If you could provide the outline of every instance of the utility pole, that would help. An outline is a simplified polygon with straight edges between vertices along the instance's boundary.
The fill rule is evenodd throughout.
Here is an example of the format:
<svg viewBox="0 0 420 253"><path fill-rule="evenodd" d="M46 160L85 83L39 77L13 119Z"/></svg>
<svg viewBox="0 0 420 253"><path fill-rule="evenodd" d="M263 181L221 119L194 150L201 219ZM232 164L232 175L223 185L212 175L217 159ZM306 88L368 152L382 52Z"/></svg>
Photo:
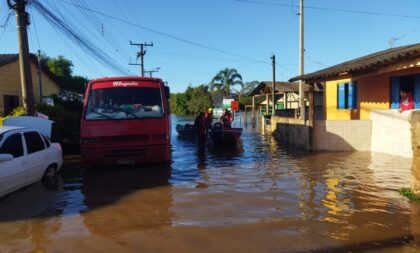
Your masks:
<svg viewBox="0 0 420 253"><path fill-rule="evenodd" d="M33 88L30 59L29 50L27 31L27 26L30 24L29 19L29 14L25 10L27 2L26 0L14 0L14 4L11 3L11 0L7 0L7 3L10 9L14 9L16 13L17 28L18 32L19 55L20 73L21 77L22 97L23 105L28 115L33 116L35 115L35 110Z"/></svg>
<svg viewBox="0 0 420 253"><path fill-rule="evenodd" d="M304 50L305 52L304 45L304 0L300 0L300 56L300 62L299 60L300 68L300 75L304 75ZM300 118L304 120L305 120L305 110L304 89L304 82L301 80L299 80L299 96L300 114Z"/></svg>
<svg viewBox="0 0 420 253"><path fill-rule="evenodd" d="M144 57L146 53L145 47L152 47L154 46L153 43L132 43L130 40L130 45L138 46L140 47L140 51L137 54L137 59L139 58L141 59L141 63L139 64L134 64L130 63L129 65L140 65L141 67L141 76L144 77Z"/></svg>
<svg viewBox="0 0 420 253"><path fill-rule="evenodd" d="M155 73L159 72L160 68L160 67L154 69L153 70L145 71L143 72L148 73L149 73L149 77L153 77L153 73Z"/></svg>
<svg viewBox="0 0 420 253"><path fill-rule="evenodd" d="M275 55L273 54L271 58L272 60L272 73L273 77L272 94L273 105L272 110L272 115L275 115L275 107L276 103L275 98L276 80L276 72L275 74L276 68L275 69L276 62Z"/></svg>
<svg viewBox="0 0 420 253"><path fill-rule="evenodd" d="M42 75L41 58L41 52L42 51L38 50L38 56L37 54L38 58L37 57L38 61L38 73L39 87L40 103L41 104L43 104L43 98L42 81Z"/></svg>

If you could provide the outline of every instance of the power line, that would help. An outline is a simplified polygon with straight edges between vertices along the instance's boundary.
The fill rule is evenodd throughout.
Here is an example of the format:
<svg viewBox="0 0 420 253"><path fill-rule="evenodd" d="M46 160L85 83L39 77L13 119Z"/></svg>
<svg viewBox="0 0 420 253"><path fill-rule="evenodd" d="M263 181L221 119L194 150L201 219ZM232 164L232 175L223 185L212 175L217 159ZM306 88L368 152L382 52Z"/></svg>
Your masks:
<svg viewBox="0 0 420 253"><path fill-rule="evenodd" d="M404 18L409 18L420 19L420 16L410 15L399 14L387 13L375 12L371 11L353 10L349 9L329 8L325 7L309 6L305 6L305 9L309 9L327 11L343 12L347 13L360 14L372 15L381 16L388 16ZM274 2L261 1L247 0L233 0L231 1L246 3L252 4L267 5L285 7L298 7L298 5L289 4L285 4Z"/></svg>
<svg viewBox="0 0 420 253"><path fill-rule="evenodd" d="M89 34L95 38L98 43L98 44L102 44L106 49L107 50L111 52L114 52L114 48L112 47L112 43L107 40L105 40L102 38L98 38L98 36L91 32L85 24L85 23L76 18L70 10L66 9L67 12L80 24L80 27L83 27L88 33ZM116 56L120 58L122 62L125 62L125 60L122 54L117 51L116 52ZM83 16L88 19L85 15L86 14L82 13ZM94 26L96 25L94 23L90 23ZM117 44L118 44L118 42L114 43ZM75 29L74 27L73 25L73 29ZM68 21L65 22L69 23Z"/></svg>
<svg viewBox="0 0 420 253"><path fill-rule="evenodd" d="M38 48L38 50L41 50L41 48L38 34L37 29L36 23L35 20L33 13L32 7L30 6L29 6L31 13L32 21L34 25L34 28L37 42Z"/></svg>
<svg viewBox="0 0 420 253"><path fill-rule="evenodd" d="M126 70L119 65L114 62L116 61L112 58L97 46L85 38L80 32L75 29L70 25L60 19L53 13L37 0L31 0L31 4L36 8L38 12L44 16L44 17L51 25L56 27L75 43L86 50L90 54L110 69L110 70L126 74Z"/></svg>
<svg viewBox="0 0 420 253"><path fill-rule="evenodd" d="M77 7L83 8L89 11L108 18L137 27L150 32L179 41L202 48L223 54L224 54L239 58L246 59L246 60L260 63L265 64L270 64L269 62L250 58L250 57L240 55L232 53L206 45L188 40L180 37L156 30L139 24L133 23L133 22L116 17L90 8L77 5L66 0L61 0L61 1L70 5L79 6Z"/></svg>
<svg viewBox="0 0 420 253"><path fill-rule="evenodd" d="M0 26L0 28L3 28L1 33L0 36L0 42L3 37L7 27L10 21L12 15L12 11L11 13L10 11L6 17L5 22L4 20L3 25Z"/></svg>

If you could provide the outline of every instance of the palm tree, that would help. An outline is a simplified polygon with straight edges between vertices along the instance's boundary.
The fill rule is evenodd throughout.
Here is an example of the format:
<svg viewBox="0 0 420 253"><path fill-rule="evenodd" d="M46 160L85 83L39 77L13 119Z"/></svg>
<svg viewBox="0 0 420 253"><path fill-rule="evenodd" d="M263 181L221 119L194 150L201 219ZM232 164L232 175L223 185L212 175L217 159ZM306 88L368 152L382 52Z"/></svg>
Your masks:
<svg viewBox="0 0 420 253"><path fill-rule="evenodd" d="M226 68L222 70L211 80L210 85L210 89L219 92L221 91L224 97L227 98L230 96L232 86L239 85L243 88L242 76L240 75L236 69L232 69Z"/></svg>

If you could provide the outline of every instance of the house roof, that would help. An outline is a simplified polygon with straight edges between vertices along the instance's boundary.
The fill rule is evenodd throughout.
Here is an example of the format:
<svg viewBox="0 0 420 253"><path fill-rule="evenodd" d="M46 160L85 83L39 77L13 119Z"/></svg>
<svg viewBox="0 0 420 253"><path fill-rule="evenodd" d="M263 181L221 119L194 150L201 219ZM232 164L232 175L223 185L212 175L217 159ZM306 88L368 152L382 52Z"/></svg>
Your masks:
<svg viewBox="0 0 420 253"><path fill-rule="evenodd" d="M299 83L297 82L276 82L276 93L299 93ZM269 93L270 95L272 91L272 81L263 81L253 90L247 95L251 96L265 94ZM308 91L309 89L309 85L305 84L304 87L304 91ZM319 91L321 89L317 86L315 86L315 91Z"/></svg>
<svg viewBox="0 0 420 253"><path fill-rule="evenodd" d="M19 60L19 54L0 54L0 67ZM59 82L57 77L51 72L50 72L48 68L42 68L42 71L54 81L59 87ZM30 54L30 58L33 63L38 64L38 59L36 55L34 54Z"/></svg>
<svg viewBox="0 0 420 253"><path fill-rule="evenodd" d="M381 67L407 60L414 59L420 57L420 43L415 44L393 48L381 51L338 64L315 72L291 78L289 81L295 81L299 80L317 82L315 81L320 81L343 74L354 74L362 72L376 70Z"/></svg>

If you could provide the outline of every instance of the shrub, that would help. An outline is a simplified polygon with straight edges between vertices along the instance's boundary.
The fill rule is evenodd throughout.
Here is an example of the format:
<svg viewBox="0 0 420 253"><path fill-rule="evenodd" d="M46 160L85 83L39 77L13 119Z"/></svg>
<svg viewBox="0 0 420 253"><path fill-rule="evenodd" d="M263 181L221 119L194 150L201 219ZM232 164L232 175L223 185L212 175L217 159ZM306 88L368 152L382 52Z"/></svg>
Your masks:
<svg viewBox="0 0 420 253"><path fill-rule="evenodd" d="M5 117L0 117L0 126L2 126L4 122L7 118L14 117L22 116L26 114L26 112L24 108L22 107L18 107L14 109L10 114Z"/></svg>

